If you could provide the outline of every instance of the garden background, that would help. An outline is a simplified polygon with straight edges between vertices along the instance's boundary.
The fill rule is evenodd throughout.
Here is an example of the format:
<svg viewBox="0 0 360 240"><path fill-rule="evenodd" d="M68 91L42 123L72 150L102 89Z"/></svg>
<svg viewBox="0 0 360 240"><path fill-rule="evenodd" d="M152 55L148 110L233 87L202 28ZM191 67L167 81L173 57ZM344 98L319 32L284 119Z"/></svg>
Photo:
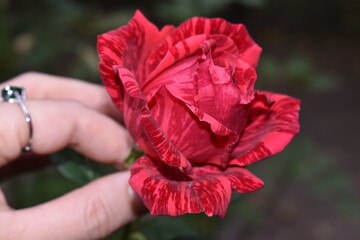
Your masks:
<svg viewBox="0 0 360 240"><path fill-rule="evenodd" d="M0 0L0 82L27 71L36 71L72 77L100 83L100 79L97 67L96 36L127 23L136 9L140 9L148 19L160 27L166 24L176 25L193 16L220 17L234 23L244 23L252 37L264 49L259 64L256 88L288 94L302 100L300 116L301 131L281 154L251 166L251 171L265 182L264 189L245 195L235 195L225 219L209 218L204 215L188 215L176 218L143 216L133 236L137 239L161 240L190 239L265 240L278 239L309 239L320 240L341 239L354 240L360 238L360 159L359 155L360 111L360 0L320 0L316 1L298 0L153 0L111 1L69 0ZM54 166L48 165L34 172L24 172L10 178L5 177L13 170L10 166L0 171L0 186L4 189L10 205L16 209L38 204L61 195L78 186L63 177ZM122 230L107 239L119 239Z"/></svg>

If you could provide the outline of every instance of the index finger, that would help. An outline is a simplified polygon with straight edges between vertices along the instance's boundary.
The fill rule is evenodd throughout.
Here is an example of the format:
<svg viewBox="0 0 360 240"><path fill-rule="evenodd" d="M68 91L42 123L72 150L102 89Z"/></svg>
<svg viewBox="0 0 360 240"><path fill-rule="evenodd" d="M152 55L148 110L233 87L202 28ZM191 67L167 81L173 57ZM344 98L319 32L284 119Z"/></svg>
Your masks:
<svg viewBox="0 0 360 240"><path fill-rule="evenodd" d="M42 73L32 72L27 72L13 78L5 82L0 84L0 89L7 85L12 85L25 88L27 93L27 98L54 99L65 99L78 101L87 106L105 114L119 121L122 121L122 114L115 106L104 88L100 85L83 81L77 79L57 76Z"/></svg>
<svg viewBox="0 0 360 240"><path fill-rule="evenodd" d="M48 154L59 150L69 146L89 157L100 162L117 165L121 163L127 155L131 147L131 139L126 130L119 124L112 119L79 103L74 101L46 100L27 100L26 104L30 111L34 130L31 146L33 152L39 154ZM0 115L3 119L0 123L0 166L4 165L16 158L21 154L22 149L26 146L29 139L29 129L22 112L17 104L5 103L0 103Z"/></svg>

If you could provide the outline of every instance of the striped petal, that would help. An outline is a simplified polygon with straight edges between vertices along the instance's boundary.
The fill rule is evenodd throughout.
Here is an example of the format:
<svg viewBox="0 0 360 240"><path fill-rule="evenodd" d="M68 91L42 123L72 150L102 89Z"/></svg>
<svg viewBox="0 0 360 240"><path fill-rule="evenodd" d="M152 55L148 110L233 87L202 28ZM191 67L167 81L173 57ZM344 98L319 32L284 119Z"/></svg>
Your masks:
<svg viewBox="0 0 360 240"><path fill-rule="evenodd" d="M186 21L180 25L167 37L165 42L159 47L159 51L150 58L153 71L160 64L162 60L167 54L167 50L171 49L180 42L198 35L204 36L207 39L215 38L217 43L216 46L220 51L225 51L233 53L239 58L254 67L256 66L262 49L253 41L243 24L232 24L221 18L216 18L210 19L199 17L195 17ZM221 41L219 36L223 38Z"/></svg>
<svg viewBox="0 0 360 240"><path fill-rule="evenodd" d="M229 154L238 140L238 134L231 130L209 115L200 111L199 109L188 103L174 96L166 87L162 87L151 100L148 105L151 112L159 127L170 142L174 144L179 151L192 163L210 163L224 167L228 164L229 158Z"/></svg>
<svg viewBox="0 0 360 240"><path fill-rule="evenodd" d="M208 35L203 34L192 36L177 42L173 45L171 35L164 42L161 48L166 48L168 52L163 56L158 56L166 50L159 50L153 57L149 59L150 73L147 79L141 87L146 97L150 99L160 87L164 85L175 88L179 91L182 91L181 98L192 103L194 97L201 89L197 81L203 81L203 77L211 79L210 84L216 84L225 83L225 81L232 82L240 88L242 93L240 100L241 104L248 104L253 98L254 93L253 89L256 78L256 73L252 66L238 56L238 50L236 45L229 37L221 35Z"/></svg>
<svg viewBox="0 0 360 240"><path fill-rule="evenodd" d="M284 95L267 92L258 92L258 94L249 106L249 113L248 123L244 130L242 135L237 145L234 149L231 155L233 159L230 163L241 166L245 166L266 158L282 151L295 135L299 132L300 128L298 120L300 107L300 100Z"/></svg>
<svg viewBox="0 0 360 240"><path fill-rule="evenodd" d="M134 140L145 153L153 157L160 159L171 166L183 168L185 172L191 172L191 164L176 147L167 138L155 120L149 108L140 88L138 83L132 73L127 68L117 68L121 86L124 90L124 112L126 113L124 116L125 124Z"/></svg>
<svg viewBox="0 0 360 240"><path fill-rule="evenodd" d="M244 193L257 190L263 186L263 182L250 173L248 170L242 167L230 167L225 170L209 165L205 165L194 168L196 174L191 178L177 169L145 156L143 156L136 161L131 169L131 177L129 181L130 185L140 197L152 215L164 215L177 216L189 213L197 213L204 212L209 216L217 216L224 217L228 207L233 189L240 193Z"/></svg>
<svg viewBox="0 0 360 240"><path fill-rule="evenodd" d="M117 106L122 110L123 104L123 96L121 90L119 87L119 80L113 68L124 67L129 69L136 78L140 85L147 74L145 66L148 58L157 48L157 47L163 40L174 28L173 26L165 26L161 31L144 17L140 11L136 11L135 15L128 24L117 29L98 36L98 52L100 59L99 68L103 82L112 98Z"/></svg>
<svg viewBox="0 0 360 240"><path fill-rule="evenodd" d="M212 117L221 123L221 124L237 133L241 132L245 118L244 117L244 105L250 102L253 98L254 93L253 86L256 78L256 74L254 70L250 65L235 58L230 54L216 54L216 58L213 60L209 45L211 42L204 41L200 47L202 50L200 54L185 58L177 63L161 72L155 79L142 87L144 94L148 101L154 96L161 87L165 86L173 96L187 103L195 114L200 111ZM220 64L216 66L215 62Z"/></svg>

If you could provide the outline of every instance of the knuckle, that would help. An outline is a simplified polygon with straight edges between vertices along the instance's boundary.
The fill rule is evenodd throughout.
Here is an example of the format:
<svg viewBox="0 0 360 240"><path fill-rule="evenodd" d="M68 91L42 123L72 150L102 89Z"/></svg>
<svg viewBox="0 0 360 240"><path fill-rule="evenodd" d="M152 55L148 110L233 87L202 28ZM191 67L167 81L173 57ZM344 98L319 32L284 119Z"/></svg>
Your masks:
<svg viewBox="0 0 360 240"><path fill-rule="evenodd" d="M111 229L111 214L106 203L106 199L101 196L96 194L88 198L84 206L84 221L86 234L88 235L89 239L104 237Z"/></svg>
<svg viewBox="0 0 360 240"><path fill-rule="evenodd" d="M0 167L8 163L19 155L21 150L21 139L19 130L16 126L17 122L12 120L8 118L4 118L1 123L0 130ZM5 116L9 115L12 116L16 116L17 112L14 107L8 104L2 104L2 108L0 110L0 116Z"/></svg>
<svg viewBox="0 0 360 240"><path fill-rule="evenodd" d="M78 101L70 99L62 99L62 102L66 108L67 109L71 109L73 111L83 111L85 107L86 106L82 103Z"/></svg>
<svg viewBox="0 0 360 240"><path fill-rule="evenodd" d="M5 151L5 148L6 150L8 146L7 142L8 138L5 133L3 128L0 128L0 140L1 144L0 149L1 154L0 155L0 167L6 165L10 160L10 156L8 156L9 151Z"/></svg>

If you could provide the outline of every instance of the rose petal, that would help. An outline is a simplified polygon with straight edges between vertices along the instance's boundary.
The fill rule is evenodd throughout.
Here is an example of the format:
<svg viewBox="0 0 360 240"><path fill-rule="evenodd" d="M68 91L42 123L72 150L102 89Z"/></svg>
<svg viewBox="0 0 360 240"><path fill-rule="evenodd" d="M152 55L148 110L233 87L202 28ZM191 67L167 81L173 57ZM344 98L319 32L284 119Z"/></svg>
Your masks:
<svg viewBox="0 0 360 240"><path fill-rule="evenodd" d="M147 145L148 149L150 144L156 152L160 160L161 160L171 166L181 168L185 173L192 174L192 167L190 163L187 159L183 154L167 137L152 116L150 115L144 116L141 120L141 128L143 129L148 141L143 143ZM139 143L140 141L136 142Z"/></svg>
<svg viewBox="0 0 360 240"><path fill-rule="evenodd" d="M136 160L131 169L131 176L129 182L131 186L140 197L152 215L164 215L177 216L189 213L197 213L204 212L209 216L217 216L224 217L226 213L231 197L232 189L236 189L238 192L243 193L257 190L263 186L263 182L250 173L248 170L242 167L231 167L224 171L212 166L202 166L196 168L197 174L196 178L192 179L176 168L169 167L161 162L157 161L146 156L144 156Z"/></svg>
<svg viewBox="0 0 360 240"><path fill-rule="evenodd" d="M245 110L244 106L253 99L253 87L246 85L249 84L253 86L252 78L247 76L247 72L254 69L247 64L243 63L248 67L244 69L241 69L234 65L233 73L231 67L226 68L215 65L210 57L199 65L198 73L196 78L197 94L194 98L197 100L194 105L204 112L213 117L223 125L235 132L239 134L243 128L245 121ZM242 80L243 85L234 84L231 80L226 80L226 78L234 78L236 80L240 78L248 80ZM226 76L231 74L236 76Z"/></svg>
<svg viewBox="0 0 360 240"><path fill-rule="evenodd" d="M196 100L194 97L198 92L198 79L199 72L207 72L209 68L209 63L212 57L208 57L205 62L203 58L210 50L211 41L206 41L206 35L198 35L186 39L180 42L170 49L159 65L151 74L146 82L142 87L144 93L147 99L150 99L158 90L162 86L167 86L167 88L172 90L173 94L185 101L195 104ZM209 78L211 81L207 81L211 86L212 82L209 73L206 73L204 77ZM192 54L197 50L198 54Z"/></svg>
<svg viewBox="0 0 360 240"><path fill-rule="evenodd" d="M145 62L149 56L165 37L173 30L174 26L166 26L161 31L144 17L140 11L136 11L135 15L128 24L117 29L98 36L98 51L100 59L99 68L104 84L117 106L122 109L123 96L119 88L119 80L114 72L114 67L124 67L130 70L135 75L138 82L141 83L147 74L146 69L142 66L146 66Z"/></svg>
<svg viewBox="0 0 360 240"><path fill-rule="evenodd" d="M224 68L233 71L232 75L233 83L237 85L240 90L241 94L239 97L239 102L242 104L248 104L253 100L254 96L254 85L257 78L257 75L254 68L247 63L241 60L234 55L227 52L217 52L213 54L213 60L216 65Z"/></svg>
<svg viewBox="0 0 360 240"><path fill-rule="evenodd" d="M151 72L147 79L146 84L148 85L153 81L156 76L167 68L178 62L191 55L196 51L200 49L201 44L207 39L206 35L202 34L202 35L191 36L188 38L178 42L173 45L172 43L168 43L168 41L164 41L161 46L149 59L149 71ZM145 86L142 87L145 88Z"/></svg>
<svg viewBox="0 0 360 240"><path fill-rule="evenodd" d="M148 107L145 99L137 82L132 74L128 69L118 67L118 75L124 90L124 112L126 113L124 117L125 124L134 140L140 147L143 151L153 157L157 157L169 165L182 168L187 172L191 173L191 164L166 137L161 129L154 119Z"/></svg>
<svg viewBox="0 0 360 240"><path fill-rule="evenodd" d="M154 79L142 87L146 99L150 100L157 91L163 86L167 86L168 88L172 88L174 92L178 97L190 102L193 102L194 94L196 93L194 87L194 77L196 76L198 69L198 65L199 65L197 56L191 56L180 61L176 63L172 66L162 72Z"/></svg>
<svg viewBox="0 0 360 240"><path fill-rule="evenodd" d="M215 103L213 109L213 115L215 119L216 119L225 126L235 132L239 134L241 133L246 123L246 105L240 104L239 100L241 94L239 89L236 85L232 84L223 84L221 85L215 85L215 95L216 93Z"/></svg>
<svg viewBox="0 0 360 240"><path fill-rule="evenodd" d="M195 83L198 72L199 62L205 60L207 52L210 52L213 41L206 41L206 35L203 34L189 37L169 48L169 49L164 57L148 77L146 82L142 87L144 93L147 99L151 98L160 87L165 85L177 91L176 95L189 102L193 103L193 98L196 93L196 88ZM169 47L165 41L164 46ZM154 59L150 59L150 62L155 61ZM208 56L208 61L212 58Z"/></svg>
<svg viewBox="0 0 360 240"><path fill-rule="evenodd" d="M229 160L229 154L238 140L238 134L227 128L214 118L202 112L192 105L176 97L165 87L161 87L149 103L149 107L159 127L170 142L174 144L179 151L191 162L210 163L225 167Z"/></svg>
<svg viewBox="0 0 360 240"><path fill-rule="evenodd" d="M142 88L148 102L160 87L164 86L177 98L192 105L216 119L225 126L240 134L243 124L243 104L247 103L253 99L253 86L256 78L256 74L251 66L246 63L236 59L230 58L228 54L222 54L224 58L228 58L231 65L228 69L215 65L207 48L206 40L201 46L203 54L191 56L184 59L163 71L151 82ZM231 66L234 66L234 78L236 85L232 82L232 73ZM202 55L209 55L202 60Z"/></svg>
<svg viewBox="0 0 360 240"><path fill-rule="evenodd" d="M188 38L191 38L198 35L202 35L207 39L213 38L216 39L217 44L216 44L219 51L230 51L238 57L249 64L254 67L256 66L262 49L253 41L243 24L232 24L221 18L216 18L210 19L199 17L195 17L186 21L180 25L166 38L166 42L159 48L159 52L151 58L152 68L153 70L157 66L166 55L166 51L170 49L174 46ZM230 40L236 47L235 51L232 44L229 44ZM230 39L224 41L224 37ZM220 34L223 38L221 39Z"/></svg>
<svg viewBox="0 0 360 240"><path fill-rule="evenodd" d="M191 36L202 34L217 35L219 34L224 35L233 40L237 47L239 56L241 59L241 56L246 55L247 50L254 45L257 45L251 38L243 24L232 24L221 18L216 18L210 19L199 17L195 17L186 21L180 25L178 27L167 39L171 38L174 43L182 39L185 39ZM252 52L255 54L254 59L260 55L261 48L257 48L259 52Z"/></svg>
<svg viewBox="0 0 360 240"><path fill-rule="evenodd" d="M240 56L241 60L245 61L246 62L250 65L255 68L257 67L259 58L262 51L261 47L256 44L253 44L243 52Z"/></svg>
<svg viewBox="0 0 360 240"><path fill-rule="evenodd" d="M300 101L294 98L284 95L267 92L259 92L259 94L249 106L249 115L248 124L245 128L241 137L237 145L231 154L234 159L229 163L241 166L248 165L278 153L284 149L284 148L299 131L298 113L300 108ZM269 105L269 101L273 100L273 104Z"/></svg>

